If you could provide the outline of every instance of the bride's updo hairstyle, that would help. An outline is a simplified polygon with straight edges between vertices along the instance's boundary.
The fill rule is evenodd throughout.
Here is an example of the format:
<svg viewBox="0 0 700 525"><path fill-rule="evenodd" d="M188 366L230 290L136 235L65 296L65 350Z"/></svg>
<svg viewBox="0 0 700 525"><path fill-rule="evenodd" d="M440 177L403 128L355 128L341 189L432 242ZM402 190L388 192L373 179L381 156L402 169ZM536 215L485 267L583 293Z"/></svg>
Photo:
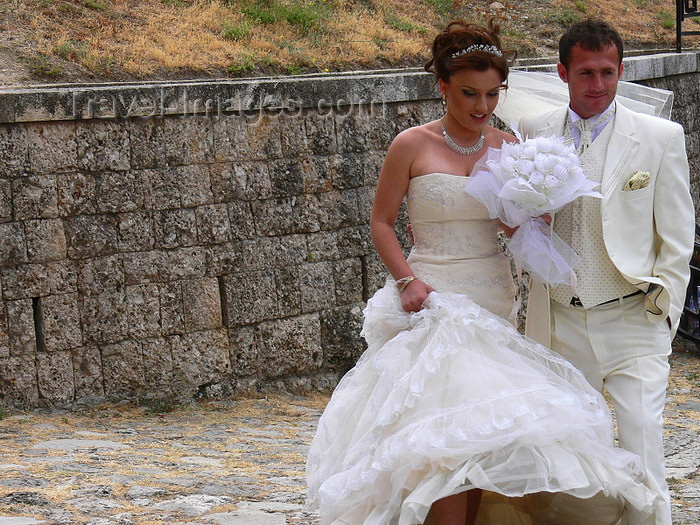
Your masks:
<svg viewBox="0 0 700 525"><path fill-rule="evenodd" d="M432 47L432 57L425 65L425 70L435 75L437 79L448 82L453 74L458 71L464 69L483 71L493 68L499 72L503 83L507 79L509 71L509 62L515 57L515 53L510 51L503 51L500 36L500 26L495 22L490 20L488 28L461 20L450 22L447 26L434 40Z"/></svg>

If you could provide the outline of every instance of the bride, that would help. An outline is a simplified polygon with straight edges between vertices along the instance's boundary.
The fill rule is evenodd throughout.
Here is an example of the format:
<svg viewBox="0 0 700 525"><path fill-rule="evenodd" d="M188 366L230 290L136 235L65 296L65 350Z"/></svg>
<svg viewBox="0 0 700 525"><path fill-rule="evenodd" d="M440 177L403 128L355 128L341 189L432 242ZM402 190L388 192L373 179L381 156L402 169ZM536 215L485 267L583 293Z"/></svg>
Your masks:
<svg viewBox="0 0 700 525"><path fill-rule="evenodd" d="M435 523L440 525L501 524L615 524L626 505L648 514L654 497L641 483L642 471L639 457L613 446L612 421L605 401L567 361L520 335L513 326L515 290L508 260L497 247L498 221L490 220L486 208L464 191L474 164L488 149L516 138L487 125L508 77L508 58L502 49L497 26L482 27L457 20L436 37L426 69L436 75L447 111L441 119L401 132L390 146L379 178L370 223L374 244L392 276L367 304L362 334L369 346L355 367L340 381L322 417L307 460L308 508L319 507L323 524L376 525ZM394 231L395 219L405 195L416 244L406 260Z"/></svg>

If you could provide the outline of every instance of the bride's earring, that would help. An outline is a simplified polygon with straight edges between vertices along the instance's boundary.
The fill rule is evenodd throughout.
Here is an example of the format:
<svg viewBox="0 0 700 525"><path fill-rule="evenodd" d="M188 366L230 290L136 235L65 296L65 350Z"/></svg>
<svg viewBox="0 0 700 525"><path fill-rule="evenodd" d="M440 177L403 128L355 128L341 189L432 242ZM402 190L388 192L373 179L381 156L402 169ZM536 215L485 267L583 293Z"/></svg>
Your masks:
<svg viewBox="0 0 700 525"><path fill-rule="evenodd" d="M442 105L445 110L447 106L446 96L443 92L442 95Z"/></svg>

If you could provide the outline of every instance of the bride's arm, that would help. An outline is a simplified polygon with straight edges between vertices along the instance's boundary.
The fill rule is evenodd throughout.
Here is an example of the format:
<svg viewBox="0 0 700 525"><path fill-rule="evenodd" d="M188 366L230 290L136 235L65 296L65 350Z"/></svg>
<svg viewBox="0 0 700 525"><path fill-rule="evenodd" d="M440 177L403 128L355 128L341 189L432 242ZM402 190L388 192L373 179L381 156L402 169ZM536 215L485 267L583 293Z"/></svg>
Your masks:
<svg viewBox="0 0 700 525"><path fill-rule="evenodd" d="M370 218L370 226L372 237L376 250L395 280L414 275L405 258L394 228L397 215L410 181L410 170L417 145L418 134L413 130L407 130L398 135L389 148L380 174ZM417 279L409 283L401 294L402 306L405 311L418 311L432 288Z"/></svg>

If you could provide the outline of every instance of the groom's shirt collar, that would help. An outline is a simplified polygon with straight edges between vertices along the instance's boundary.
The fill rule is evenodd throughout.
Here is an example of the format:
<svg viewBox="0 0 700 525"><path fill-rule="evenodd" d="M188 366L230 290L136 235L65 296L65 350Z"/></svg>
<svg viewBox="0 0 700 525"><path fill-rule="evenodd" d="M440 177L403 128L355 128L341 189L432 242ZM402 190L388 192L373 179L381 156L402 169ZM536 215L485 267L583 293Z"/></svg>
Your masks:
<svg viewBox="0 0 700 525"><path fill-rule="evenodd" d="M592 137L591 139L593 142L609 122L611 122L615 115L615 101L613 101L604 112L594 115L588 119L594 125L592 129ZM570 106L568 109L568 117L567 122L570 128L574 143L577 148L580 142L581 134L580 130L574 123L578 120L582 119Z"/></svg>

